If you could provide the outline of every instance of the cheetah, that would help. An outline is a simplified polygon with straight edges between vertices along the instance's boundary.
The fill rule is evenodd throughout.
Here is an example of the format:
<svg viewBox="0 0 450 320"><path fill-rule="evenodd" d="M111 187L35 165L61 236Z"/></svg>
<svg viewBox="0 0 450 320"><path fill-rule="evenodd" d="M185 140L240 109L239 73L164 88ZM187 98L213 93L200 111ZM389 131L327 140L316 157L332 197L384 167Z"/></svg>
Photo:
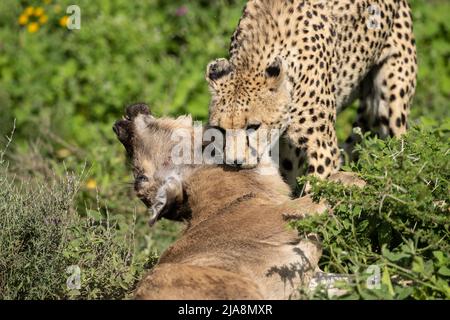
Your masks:
<svg viewBox="0 0 450 320"><path fill-rule="evenodd" d="M172 151L177 143L172 135L176 129L187 130L193 137L194 131L191 117L167 118L156 118L151 115L147 106L142 104L135 104L127 108L125 119L117 121L113 128L118 138L125 147L132 161L135 178L134 186L137 195L152 212L151 224L162 218L186 222L186 228L181 237L164 252L156 265L140 282L135 292L135 299L285 299L296 296L298 286L308 286L310 280L323 275L316 267L321 254L321 246L314 234L301 239L296 231L286 227L286 219L296 219L324 212L328 206L323 202L316 203L309 197L290 200L289 187L283 180L275 167L272 175L261 175L258 168L246 170L231 169L223 165L180 163L173 161ZM359 185L360 181L355 177L347 177L340 173L335 178L345 184Z"/></svg>
<svg viewBox="0 0 450 320"><path fill-rule="evenodd" d="M335 129L336 115L357 98L360 102L354 127L359 127L363 133L369 131L382 138L401 136L407 130L407 120L416 85L417 60L411 13L407 0L249 0L245 7L237 28L232 36L228 59L221 58L209 63L205 74L211 94L209 110L209 124L225 130L232 129L259 130L263 128L274 128L284 131L280 141L280 171L290 185L294 188L298 176L310 173L324 179L339 169L342 162ZM355 129L342 147L351 156L353 147L359 140L360 135Z"/></svg>

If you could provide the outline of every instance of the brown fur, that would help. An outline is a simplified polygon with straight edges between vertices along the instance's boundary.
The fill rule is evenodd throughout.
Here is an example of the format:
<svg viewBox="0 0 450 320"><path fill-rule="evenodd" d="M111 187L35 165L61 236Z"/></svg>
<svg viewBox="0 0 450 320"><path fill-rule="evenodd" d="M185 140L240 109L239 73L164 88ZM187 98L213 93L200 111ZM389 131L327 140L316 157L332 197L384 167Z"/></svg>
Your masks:
<svg viewBox="0 0 450 320"><path fill-rule="evenodd" d="M187 227L183 234L161 257L157 265L140 282L135 293L136 299L284 299L295 297L300 286L308 285L316 270L322 249L314 235L300 240L297 231L287 228L286 219L325 211L326 205L314 203L307 197L290 201L288 188L274 168L274 175L261 175L257 169L247 170L237 170L215 165L174 165L170 160L170 151L174 144L170 139L171 132L177 128L193 129L189 118L167 119L155 119L141 109L136 113L137 106L128 107L128 118L116 123L114 130L132 157L136 181L135 188L139 196L149 208L159 201L157 195L160 190L165 190L167 200L164 207L158 207L161 217L187 221ZM177 173L181 186L176 187L172 180L169 187L164 177L173 172Z"/></svg>

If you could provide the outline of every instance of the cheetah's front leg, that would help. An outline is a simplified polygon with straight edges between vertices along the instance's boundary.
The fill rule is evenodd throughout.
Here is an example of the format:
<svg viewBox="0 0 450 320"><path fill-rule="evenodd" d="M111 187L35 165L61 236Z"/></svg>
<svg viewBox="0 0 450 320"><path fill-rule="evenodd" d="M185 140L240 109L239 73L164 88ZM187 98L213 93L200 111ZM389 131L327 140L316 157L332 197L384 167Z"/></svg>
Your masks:
<svg viewBox="0 0 450 320"><path fill-rule="evenodd" d="M316 97L315 88L310 88L300 95L306 99L299 99L292 109L291 115L292 119L287 134L288 142L294 145L297 154L291 154L291 157L297 157L297 159L304 157L306 161L306 172L317 176L321 178L326 178L330 175L338 171L340 163L339 160L339 152L335 128L335 102L330 96ZM301 165L291 166L291 171L287 170L286 165L287 159L281 159L283 173L290 185L295 184L296 178L302 174Z"/></svg>

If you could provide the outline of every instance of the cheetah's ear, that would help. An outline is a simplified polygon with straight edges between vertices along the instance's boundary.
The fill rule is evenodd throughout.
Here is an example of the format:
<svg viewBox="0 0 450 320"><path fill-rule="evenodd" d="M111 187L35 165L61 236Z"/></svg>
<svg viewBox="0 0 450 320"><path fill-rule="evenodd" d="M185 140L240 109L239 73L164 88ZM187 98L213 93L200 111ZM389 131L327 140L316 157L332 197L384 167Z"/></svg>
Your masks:
<svg viewBox="0 0 450 320"><path fill-rule="evenodd" d="M227 75L231 73L232 69L232 66L228 60L223 58L221 58L213 61L208 64L205 77L206 77L206 79L209 83L214 82Z"/></svg>
<svg viewBox="0 0 450 320"><path fill-rule="evenodd" d="M273 62L270 63L267 67L265 71L265 75L268 80L271 81L275 82L277 84L281 84L281 82L284 78L284 72L283 61L280 57L276 57Z"/></svg>

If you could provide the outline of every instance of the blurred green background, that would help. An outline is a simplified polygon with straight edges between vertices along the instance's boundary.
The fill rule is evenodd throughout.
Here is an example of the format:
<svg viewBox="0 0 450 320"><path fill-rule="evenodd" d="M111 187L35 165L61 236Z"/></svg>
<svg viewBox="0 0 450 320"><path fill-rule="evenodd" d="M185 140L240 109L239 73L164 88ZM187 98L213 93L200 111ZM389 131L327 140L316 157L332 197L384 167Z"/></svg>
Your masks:
<svg viewBox="0 0 450 320"><path fill-rule="evenodd" d="M160 251L172 241L180 229L178 225L163 221L151 230L145 224L147 217L144 206L135 199L132 189L132 175L126 164L125 152L111 130L113 122L121 116L126 105L136 102L146 102L157 115L175 115L190 112L196 120L206 120L209 96L204 74L207 63L214 58L226 56L231 35L239 20L245 0L219 0L177 1L149 0L132 2L125 0L70 1L58 0L33 1L1 0L0 6L0 137L9 135L15 123L15 132L8 153L9 169L19 181L34 179L46 182L71 170L83 177L76 200L78 210L87 216L92 208L104 216L107 212L124 223L126 229L136 211L137 220L136 237L138 250ZM450 4L448 0L411 0L419 59L418 85L410 121L437 122L450 116ZM81 30L68 30L65 26L66 7L73 3L81 8ZM338 137L343 140L348 133L355 111L354 105L338 117ZM7 144L4 138L0 146Z"/></svg>

